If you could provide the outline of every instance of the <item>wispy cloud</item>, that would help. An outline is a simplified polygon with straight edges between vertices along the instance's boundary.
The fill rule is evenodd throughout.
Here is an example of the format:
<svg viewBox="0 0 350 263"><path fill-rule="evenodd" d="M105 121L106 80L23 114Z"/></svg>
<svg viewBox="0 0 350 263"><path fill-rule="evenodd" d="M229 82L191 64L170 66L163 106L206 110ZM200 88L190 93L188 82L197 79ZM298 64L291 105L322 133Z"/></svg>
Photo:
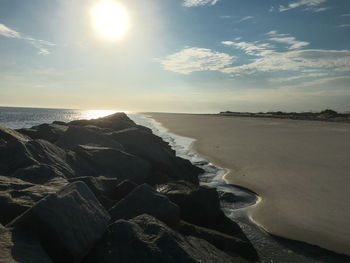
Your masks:
<svg viewBox="0 0 350 263"><path fill-rule="evenodd" d="M328 0L298 0L290 3L286 6L282 5L279 6L279 11L282 12L292 9L300 7L306 7L306 9L305 10L317 12L323 11L329 8L324 7L320 7L318 6L326 2Z"/></svg>
<svg viewBox="0 0 350 263"><path fill-rule="evenodd" d="M340 25L337 25L336 28L341 28L350 27L350 24L344 24Z"/></svg>
<svg viewBox="0 0 350 263"><path fill-rule="evenodd" d="M207 5L214 5L220 0L184 0L183 5L183 6L188 7L202 6Z"/></svg>
<svg viewBox="0 0 350 263"><path fill-rule="evenodd" d="M272 78L268 79L269 82L276 83L288 82L300 79L303 79L323 77L328 75L328 73L311 73L307 74L303 73L294 76L281 78Z"/></svg>
<svg viewBox="0 0 350 263"><path fill-rule="evenodd" d="M287 34L281 34L279 33L275 30L274 30L267 33L265 34L268 35L270 37L269 40L272 41L289 45L288 49L292 50L295 49L299 49L309 45L311 43L304 41L300 41L296 40L296 38Z"/></svg>
<svg viewBox="0 0 350 263"><path fill-rule="evenodd" d="M340 16L345 17L349 17L350 15L350 14L343 14Z"/></svg>
<svg viewBox="0 0 350 263"><path fill-rule="evenodd" d="M241 19L236 22L239 23L245 21L250 20L254 18L253 16L246 16Z"/></svg>
<svg viewBox="0 0 350 263"><path fill-rule="evenodd" d="M309 43L304 41L299 41L294 38L296 37L274 37L269 39L272 41L273 41L290 45L288 48L289 49L299 49L308 45L309 45Z"/></svg>
<svg viewBox="0 0 350 263"><path fill-rule="evenodd" d="M205 48L192 47L190 48L186 48L174 54L168 56L160 60L162 65L165 70L167 70L183 74L188 74L193 72L202 71L219 71L232 64L235 59L236 58L225 53L216 52Z"/></svg>
<svg viewBox="0 0 350 263"><path fill-rule="evenodd" d="M38 54L41 55L46 55L50 54L48 47L53 46L55 46L55 44L48 41L37 39L30 37L22 36L19 32L15 30L10 28L3 24L0 24L0 36L2 36L8 38L12 38L24 40L31 44L34 47L38 50Z"/></svg>
<svg viewBox="0 0 350 263"><path fill-rule="evenodd" d="M328 70L336 72L350 72L350 50L333 50L311 49L307 49L305 50L293 50L282 52L271 50L267 52L260 52L256 54L257 58L250 63L226 68L222 71L229 74L252 74L258 72L290 71L300 72L308 69L317 70ZM251 52L246 51L247 54L251 55Z"/></svg>
<svg viewBox="0 0 350 263"><path fill-rule="evenodd" d="M9 28L3 24L0 24L0 35L5 37L12 38L21 38L20 34L18 34L20 33L14 30Z"/></svg>
<svg viewBox="0 0 350 263"><path fill-rule="evenodd" d="M232 46L236 48L244 51L247 55L256 56L264 56L271 52L273 47L268 43L261 43L263 44L248 42L241 41L243 42L227 41L223 41L222 44L228 46Z"/></svg>

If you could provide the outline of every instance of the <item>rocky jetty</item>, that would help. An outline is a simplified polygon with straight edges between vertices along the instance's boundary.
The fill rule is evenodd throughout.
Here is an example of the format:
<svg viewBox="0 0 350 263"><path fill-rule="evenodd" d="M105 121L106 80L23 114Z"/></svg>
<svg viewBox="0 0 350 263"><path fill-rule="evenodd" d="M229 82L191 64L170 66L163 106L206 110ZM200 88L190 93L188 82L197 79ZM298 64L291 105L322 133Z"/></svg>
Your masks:
<svg viewBox="0 0 350 263"><path fill-rule="evenodd" d="M238 225L226 217L220 208L219 196L215 189L199 186L198 175L203 171L186 160L179 158L167 143L153 134L150 129L137 125L122 112L107 117L93 120L81 120L68 123L58 122L36 126L28 129L13 130L0 127L0 262L139 262L259 262L257 253Z"/></svg>

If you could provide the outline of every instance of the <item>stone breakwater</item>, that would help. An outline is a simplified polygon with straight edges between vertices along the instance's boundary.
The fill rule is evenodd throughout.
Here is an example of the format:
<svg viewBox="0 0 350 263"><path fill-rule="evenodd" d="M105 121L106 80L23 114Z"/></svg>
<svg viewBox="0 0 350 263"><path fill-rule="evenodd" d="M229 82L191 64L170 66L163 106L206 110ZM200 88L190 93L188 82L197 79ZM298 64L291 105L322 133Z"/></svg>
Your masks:
<svg viewBox="0 0 350 263"><path fill-rule="evenodd" d="M186 160L176 156L175 151L160 138L154 135L150 129L136 124L123 113L119 113L104 118L44 124L27 129L13 130L0 127L0 262L155 262L255 262L259 261L256 251L246 237L240 227L221 212L219 194L215 189L199 185L198 176L204 171Z"/></svg>

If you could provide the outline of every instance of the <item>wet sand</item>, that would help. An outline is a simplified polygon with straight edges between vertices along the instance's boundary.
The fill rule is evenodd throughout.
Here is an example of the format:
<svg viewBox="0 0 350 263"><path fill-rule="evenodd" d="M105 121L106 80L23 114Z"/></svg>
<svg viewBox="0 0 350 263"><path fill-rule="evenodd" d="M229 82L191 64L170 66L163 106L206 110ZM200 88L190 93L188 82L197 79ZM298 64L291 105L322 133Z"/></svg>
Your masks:
<svg viewBox="0 0 350 263"><path fill-rule="evenodd" d="M175 114L152 113L148 114L161 123L172 132L180 135L197 139L193 146L193 150L208 158L217 165L229 169L229 173L226 177L227 182L249 188L261 196L263 200L249 212L252 219L270 233L320 246L336 252L350 255L350 124L312 121L303 121L222 116L213 115Z"/></svg>

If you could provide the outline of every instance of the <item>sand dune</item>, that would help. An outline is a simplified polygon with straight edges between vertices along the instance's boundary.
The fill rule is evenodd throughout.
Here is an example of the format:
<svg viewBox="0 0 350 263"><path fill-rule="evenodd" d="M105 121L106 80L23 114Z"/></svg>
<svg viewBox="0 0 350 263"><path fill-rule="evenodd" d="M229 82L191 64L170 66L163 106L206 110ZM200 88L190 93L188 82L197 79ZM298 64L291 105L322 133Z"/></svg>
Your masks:
<svg viewBox="0 0 350 263"><path fill-rule="evenodd" d="M247 187L261 195L263 201L251 211L251 218L271 233L321 246L340 253L350 254L350 128L350 124L320 122L314 121L302 121L218 116L212 115L170 114L152 113L151 116L173 132L181 135L198 139L193 145L193 149L202 155L207 157L219 166L231 169L226 178L229 183L241 185Z"/></svg>

